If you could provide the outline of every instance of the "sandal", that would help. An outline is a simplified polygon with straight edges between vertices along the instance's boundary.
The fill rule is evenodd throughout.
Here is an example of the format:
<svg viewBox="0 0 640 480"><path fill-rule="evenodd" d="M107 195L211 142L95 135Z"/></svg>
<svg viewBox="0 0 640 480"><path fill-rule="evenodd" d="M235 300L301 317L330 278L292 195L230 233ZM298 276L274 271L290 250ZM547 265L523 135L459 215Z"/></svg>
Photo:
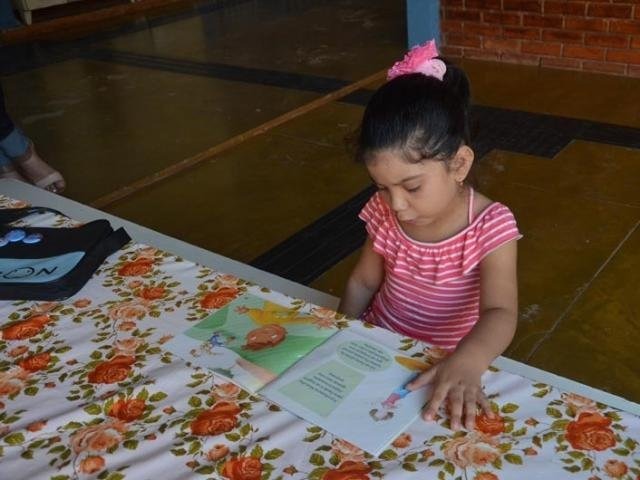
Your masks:
<svg viewBox="0 0 640 480"><path fill-rule="evenodd" d="M34 185L40 188L56 193L62 192L67 185L61 173L54 169L41 158L36 152L32 142L26 152L21 156L13 159L14 164L17 165L21 174Z"/></svg>

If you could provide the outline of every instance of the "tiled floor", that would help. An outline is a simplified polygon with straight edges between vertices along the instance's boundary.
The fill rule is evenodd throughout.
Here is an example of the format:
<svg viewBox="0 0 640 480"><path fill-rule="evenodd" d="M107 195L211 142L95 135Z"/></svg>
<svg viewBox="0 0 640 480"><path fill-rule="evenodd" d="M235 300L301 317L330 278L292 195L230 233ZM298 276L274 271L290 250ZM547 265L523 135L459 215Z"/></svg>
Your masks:
<svg viewBox="0 0 640 480"><path fill-rule="evenodd" d="M67 195L86 204L382 69L403 53L405 39L402 3L394 0L256 1L202 2L203 8L139 23L71 43L22 46L27 55L14 65L2 64L2 83L14 115L49 160L63 170L69 182ZM466 60L481 123L482 154L478 167L479 189L514 209L524 235L519 252L521 313L518 333L507 353L511 357L640 402L640 382L635 352L640 332L640 227L640 80ZM247 263L292 239L317 256L293 258L285 251L284 261L315 262L327 251L321 274L309 285L339 296L363 237L331 230L331 219L353 207L357 194L369 185L366 173L352 161L344 140L356 127L372 83L367 90L326 104L157 184L107 206L107 211ZM344 241L347 248L338 255L325 245Z"/></svg>

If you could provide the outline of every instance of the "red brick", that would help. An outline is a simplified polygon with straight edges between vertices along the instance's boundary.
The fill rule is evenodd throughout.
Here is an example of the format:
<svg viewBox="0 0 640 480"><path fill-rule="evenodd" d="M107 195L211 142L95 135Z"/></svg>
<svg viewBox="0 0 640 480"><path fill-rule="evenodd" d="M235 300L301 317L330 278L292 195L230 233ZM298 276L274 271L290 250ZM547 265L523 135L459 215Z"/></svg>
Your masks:
<svg viewBox="0 0 640 480"><path fill-rule="evenodd" d="M610 47L615 48L627 48L629 45L630 38L628 35L614 34L587 34L585 37L585 45L590 46Z"/></svg>
<svg viewBox="0 0 640 480"><path fill-rule="evenodd" d="M565 21L564 25L567 30L597 31L606 31L608 27L608 24L606 20L599 18L589 18L591 19L583 18L567 17L563 20Z"/></svg>
<svg viewBox="0 0 640 480"><path fill-rule="evenodd" d="M628 66L627 75L631 77L635 77L640 78L640 67L631 65Z"/></svg>
<svg viewBox="0 0 640 480"><path fill-rule="evenodd" d="M560 41L566 43L578 43L582 44L583 40L583 33L563 30L543 30L542 35L542 41Z"/></svg>
<svg viewBox="0 0 640 480"><path fill-rule="evenodd" d="M501 56L501 61L518 64L525 65L540 65L540 57L536 55L528 55L518 54L506 53Z"/></svg>
<svg viewBox="0 0 640 480"><path fill-rule="evenodd" d="M484 38L482 42L482 48L486 50L490 50L497 51L502 53L506 52L513 53L520 53L520 41L511 39L498 39Z"/></svg>
<svg viewBox="0 0 640 480"><path fill-rule="evenodd" d="M445 56L451 58L458 58L462 57L462 55L463 49L458 47L453 47L447 46L445 45L440 48L441 53Z"/></svg>
<svg viewBox="0 0 640 480"><path fill-rule="evenodd" d="M464 57L467 58L483 60L499 60L500 55L496 52L489 52L484 50L472 49L464 49Z"/></svg>
<svg viewBox="0 0 640 480"><path fill-rule="evenodd" d="M481 16L479 11L471 11L455 9L446 10L445 16L446 20L474 21L481 21Z"/></svg>
<svg viewBox="0 0 640 480"><path fill-rule="evenodd" d="M517 13L491 12L483 12L482 15L483 21L487 23L491 23L503 25L521 25L521 14Z"/></svg>
<svg viewBox="0 0 640 480"><path fill-rule="evenodd" d="M603 62L596 62L586 61L582 63L583 70L588 71L603 73L607 73L618 74L622 75L626 73L627 69L627 65L623 64L619 64Z"/></svg>
<svg viewBox="0 0 640 480"><path fill-rule="evenodd" d="M607 52L606 59L607 61L623 63L635 64L640 65L640 51L624 50L619 50L609 49Z"/></svg>
<svg viewBox="0 0 640 480"><path fill-rule="evenodd" d="M640 34L640 22L635 21L617 20L613 19L609 21L609 31L613 33L619 33Z"/></svg>
<svg viewBox="0 0 640 480"><path fill-rule="evenodd" d="M446 35L446 42L448 46L454 46L480 48L482 43L481 41L481 37L473 35L468 35L462 34L452 33Z"/></svg>
<svg viewBox="0 0 640 480"><path fill-rule="evenodd" d="M523 22L524 26L534 27L553 28L563 28L563 17L557 16L553 17L551 16L533 15L529 14L523 16Z"/></svg>
<svg viewBox="0 0 640 480"><path fill-rule="evenodd" d="M503 27L503 38L516 38L534 40L538 40L541 36L540 29L535 28L513 27Z"/></svg>
<svg viewBox="0 0 640 480"><path fill-rule="evenodd" d="M454 7L463 7L464 2L462 1L464 0L441 0L441 6L445 8Z"/></svg>
<svg viewBox="0 0 640 480"><path fill-rule="evenodd" d="M533 12L542 13L542 0L503 0L503 9L506 11L516 11Z"/></svg>
<svg viewBox="0 0 640 480"><path fill-rule="evenodd" d="M570 69L576 70L581 68L581 64L580 60L563 58L541 58L541 66L544 67Z"/></svg>
<svg viewBox="0 0 640 480"><path fill-rule="evenodd" d="M492 36L497 37L501 36L502 32L502 27L491 24L477 23L464 22L464 32L468 34L486 36Z"/></svg>
<svg viewBox="0 0 640 480"><path fill-rule="evenodd" d="M502 6L501 0L465 0L465 8L485 9L489 9L500 10Z"/></svg>
<svg viewBox="0 0 640 480"><path fill-rule="evenodd" d="M636 37L631 37L631 48L634 49L640 49L640 36L634 36Z"/></svg>
<svg viewBox="0 0 640 480"><path fill-rule="evenodd" d="M443 20L441 23L441 29L443 33L456 32L462 32L463 30L463 22L451 20Z"/></svg>
<svg viewBox="0 0 640 480"><path fill-rule="evenodd" d="M553 14L570 15L583 16L586 12L586 1L571 1L561 0L557 1L545 0L544 7L544 14Z"/></svg>
<svg viewBox="0 0 640 480"><path fill-rule="evenodd" d="M563 57L571 58L575 58L589 60L598 60L603 61L605 58L605 49L597 47L587 47L576 45L565 45L563 49Z"/></svg>
<svg viewBox="0 0 640 480"><path fill-rule="evenodd" d="M558 43L540 42L523 42L521 48L522 53L542 55L553 56L560 56L562 49L562 44Z"/></svg>
<svg viewBox="0 0 640 480"><path fill-rule="evenodd" d="M589 3L587 10L587 16L595 17L614 18L632 18L632 5L619 5L607 3Z"/></svg>

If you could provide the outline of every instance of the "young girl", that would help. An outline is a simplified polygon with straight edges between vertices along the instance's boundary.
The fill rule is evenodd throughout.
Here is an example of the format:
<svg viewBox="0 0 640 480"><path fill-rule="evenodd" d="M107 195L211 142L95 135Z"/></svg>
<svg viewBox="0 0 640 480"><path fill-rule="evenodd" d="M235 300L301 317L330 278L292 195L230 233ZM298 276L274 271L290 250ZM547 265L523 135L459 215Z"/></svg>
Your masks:
<svg viewBox="0 0 640 480"><path fill-rule="evenodd" d="M434 41L412 50L388 72L389 81L374 94L365 111L358 140L357 159L364 162L378 190L361 211L360 217L366 224L368 237L360 258L348 282L339 310L346 314L450 350L450 355L408 385L411 391L429 384L434 388L423 415L426 420L432 420L443 402L447 400L453 429L473 428L478 404L489 417L493 414L481 387L481 377L492 361L506 349L514 335L517 318L516 242L520 237L513 214L506 206L492 201L473 189L466 181L475 156L469 145L469 85L465 74L459 68L438 57Z"/></svg>

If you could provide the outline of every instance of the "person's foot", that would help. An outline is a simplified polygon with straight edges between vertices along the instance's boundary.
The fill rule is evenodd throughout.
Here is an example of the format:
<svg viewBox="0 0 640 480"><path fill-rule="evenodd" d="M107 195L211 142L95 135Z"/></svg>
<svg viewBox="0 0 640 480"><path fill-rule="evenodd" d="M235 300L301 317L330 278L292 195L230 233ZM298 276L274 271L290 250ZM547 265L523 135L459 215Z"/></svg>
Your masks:
<svg viewBox="0 0 640 480"><path fill-rule="evenodd" d="M31 143L27 151L24 155L13 160L14 164L18 167L19 173L31 183L40 188L56 193L62 192L66 186L66 183L60 172L54 169L39 156Z"/></svg>
<svg viewBox="0 0 640 480"><path fill-rule="evenodd" d="M15 179L26 183L30 182L22 176L13 166L12 164L6 165L2 164L4 165L0 165L0 178Z"/></svg>

